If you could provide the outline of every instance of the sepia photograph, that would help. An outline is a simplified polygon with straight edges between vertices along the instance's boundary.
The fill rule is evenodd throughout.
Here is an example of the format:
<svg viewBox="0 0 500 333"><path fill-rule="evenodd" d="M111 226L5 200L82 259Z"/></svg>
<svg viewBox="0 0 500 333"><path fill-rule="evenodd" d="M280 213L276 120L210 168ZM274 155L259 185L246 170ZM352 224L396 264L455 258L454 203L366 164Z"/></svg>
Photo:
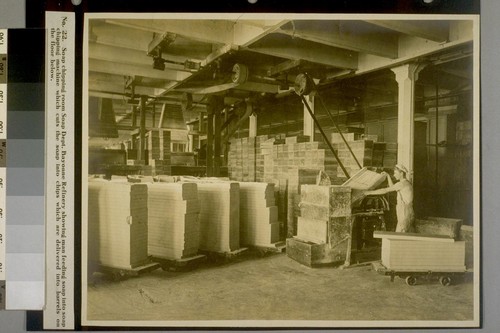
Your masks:
<svg viewBox="0 0 500 333"><path fill-rule="evenodd" d="M480 158L479 15L216 14L86 13L84 18L82 156L82 325L92 327L246 327L250 328L423 327L478 327L480 323Z"/></svg>

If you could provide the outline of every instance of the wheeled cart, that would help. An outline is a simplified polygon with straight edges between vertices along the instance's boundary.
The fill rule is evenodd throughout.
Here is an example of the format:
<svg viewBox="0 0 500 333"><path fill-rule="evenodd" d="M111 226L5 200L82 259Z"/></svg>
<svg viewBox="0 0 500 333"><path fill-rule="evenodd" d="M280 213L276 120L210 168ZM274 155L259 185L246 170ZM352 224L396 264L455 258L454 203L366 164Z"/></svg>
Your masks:
<svg viewBox="0 0 500 333"><path fill-rule="evenodd" d="M391 277L391 282L393 282L396 276L405 279L406 285L413 286L417 284L419 280L423 279L427 280L434 279L438 279L441 285L445 286L449 286L453 284L458 280L463 278L467 270L463 271L426 271L424 270L406 271L391 270L386 268L382 263L378 262L374 262L372 265L373 269L380 274L387 275Z"/></svg>
<svg viewBox="0 0 500 333"><path fill-rule="evenodd" d="M390 275L393 282L395 275L405 279L406 283L411 286L416 284L419 278L425 278L428 280L434 277L438 278L440 282L443 286L450 286L459 276L463 276L467 271L465 264L465 241L457 241L450 237L434 235L425 235L413 233L381 232L376 230L373 237L382 239L381 262L375 265L375 270L385 275Z"/></svg>

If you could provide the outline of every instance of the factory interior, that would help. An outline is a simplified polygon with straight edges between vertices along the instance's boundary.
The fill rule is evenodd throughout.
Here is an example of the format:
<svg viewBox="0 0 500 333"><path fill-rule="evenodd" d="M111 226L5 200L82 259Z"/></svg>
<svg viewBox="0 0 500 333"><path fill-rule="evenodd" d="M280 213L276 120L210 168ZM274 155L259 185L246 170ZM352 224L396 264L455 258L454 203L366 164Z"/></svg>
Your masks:
<svg viewBox="0 0 500 333"><path fill-rule="evenodd" d="M275 325L293 328L314 320L319 327L345 321L344 326L359 326L371 321L396 321L401 325L430 321L445 323L477 320L477 260L475 194L477 179L474 172L477 140L477 54L475 22L463 16L446 19L416 19L259 16L202 18L110 17L88 19L84 57L86 106L88 172L83 187L88 196L86 253L85 310L88 321L219 321L246 320L250 326ZM404 181L395 177L397 164L412 189L412 227L404 232L398 232L400 191L369 195L365 193Z"/></svg>

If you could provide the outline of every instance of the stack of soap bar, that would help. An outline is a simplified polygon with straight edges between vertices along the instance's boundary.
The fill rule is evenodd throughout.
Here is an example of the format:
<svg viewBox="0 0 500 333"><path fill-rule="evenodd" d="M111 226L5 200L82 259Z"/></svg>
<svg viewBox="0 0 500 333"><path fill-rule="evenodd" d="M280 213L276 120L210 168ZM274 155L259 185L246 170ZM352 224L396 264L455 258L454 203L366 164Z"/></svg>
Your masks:
<svg viewBox="0 0 500 333"><path fill-rule="evenodd" d="M88 206L89 236L88 235L89 259L104 266L117 268L130 269L137 267L147 262L148 256L147 251L148 229L147 194L147 184L135 184L118 181L89 180Z"/></svg>
<svg viewBox="0 0 500 333"><path fill-rule="evenodd" d="M196 255L198 251L199 243L199 222L198 217L200 208L197 191L197 184L193 183L152 183L148 185L148 220L149 224L148 243L148 253L155 257L169 259L180 259Z"/></svg>
<svg viewBox="0 0 500 333"><path fill-rule="evenodd" d="M197 182L198 188L198 194L200 202L200 249L213 252L230 252L240 248L240 231L239 225L240 221L239 202L239 184L235 182L214 181L216 182Z"/></svg>
<svg viewBox="0 0 500 333"><path fill-rule="evenodd" d="M244 245L252 245L265 246L279 241L279 233L278 208L275 204L275 195L274 184L251 182L242 182L239 184L240 188L240 242Z"/></svg>

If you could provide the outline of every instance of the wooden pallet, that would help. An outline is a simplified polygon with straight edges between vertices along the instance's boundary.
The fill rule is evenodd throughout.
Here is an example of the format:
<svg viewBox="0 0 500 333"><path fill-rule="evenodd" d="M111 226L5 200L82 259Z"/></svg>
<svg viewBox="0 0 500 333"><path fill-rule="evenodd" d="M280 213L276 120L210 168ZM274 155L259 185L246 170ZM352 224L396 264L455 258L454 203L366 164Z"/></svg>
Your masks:
<svg viewBox="0 0 500 333"><path fill-rule="evenodd" d="M134 277L138 276L142 274L148 273L157 269L160 268L160 264L156 263L149 263L133 268L128 269L124 268L108 267L110 266L99 265L97 270L102 273L111 276L115 280L120 280L129 277Z"/></svg>
<svg viewBox="0 0 500 333"><path fill-rule="evenodd" d="M200 250L200 252L206 255L208 260L212 262L223 262L232 260L237 257L241 256L243 254L248 251L248 247L243 247L236 250L228 252L214 252L210 251Z"/></svg>
<svg viewBox="0 0 500 333"><path fill-rule="evenodd" d="M281 241L267 245L254 245L250 246L251 249L263 254L271 252L272 253L281 253L286 251L286 242L284 241Z"/></svg>
<svg viewBox="0 0 500 333"><path fill-rule="evenodd" d="M158 263L164 271L185 271L194 269L198 267L207 260L207 255L196 255L190 257L178 259L170 259L155 257L152 258L152 260Z"/></svg>

